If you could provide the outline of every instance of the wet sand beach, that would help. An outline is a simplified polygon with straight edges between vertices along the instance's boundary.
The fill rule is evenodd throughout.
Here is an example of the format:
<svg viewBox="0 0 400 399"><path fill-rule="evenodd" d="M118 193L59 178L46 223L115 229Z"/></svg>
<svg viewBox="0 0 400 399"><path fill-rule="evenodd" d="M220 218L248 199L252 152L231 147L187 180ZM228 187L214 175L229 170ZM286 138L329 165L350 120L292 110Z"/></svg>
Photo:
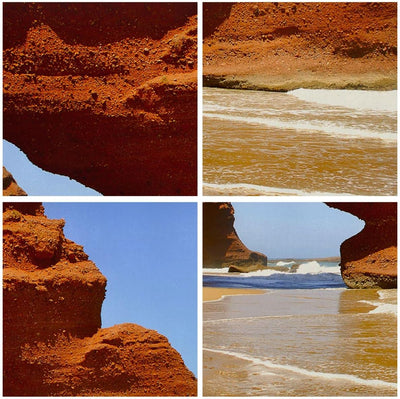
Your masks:
<svg viewBox="0 0 400 399"><path fill-rule="evenodd" d="M215 301L220 299L225 296L238 295L262 294L266 291L255 289L241 289L229 288L209 287L203 287L203 302L210 301Z"/></svg>
<svg viewBox="0 0 400 399"><path fill-rule="evenodd" d="M204 354L203 387L205 396L395 396L397 387L397 341L396 314L397 290L351 290L344 288L307 290L301 289L269 290L263 295L239 295L226 297L219 301L204 303Z"/></svg>
<svg viewBox="0 0 400 399"><path fill-rule="evenodd" d="M395 195L397 183L397 132L396 91L384 92L372 92L352 90L297 90L287 93L277 93L228 89L204 88L203 123L203 148L203 190L206 195Z"/></svg>

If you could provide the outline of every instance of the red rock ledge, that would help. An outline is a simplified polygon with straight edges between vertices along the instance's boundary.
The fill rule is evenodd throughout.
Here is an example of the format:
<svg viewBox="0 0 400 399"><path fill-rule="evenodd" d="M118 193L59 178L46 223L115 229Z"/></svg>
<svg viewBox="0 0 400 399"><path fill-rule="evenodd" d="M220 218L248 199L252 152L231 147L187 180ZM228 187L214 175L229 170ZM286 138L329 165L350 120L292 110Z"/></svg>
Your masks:
<svg viewBox="0 0 400 399"><path fill-rule="evenodd" d="M3 67L4 138L19 147L33 163L45 170L68 176L106 195L197 195L197 3L5 3L3 16L4 34Z"/></svg>
<svg viewBox="0 0 400 399"><path fill-rule="evenodd" d="M351 288L397 288L397 203L327 203L328 206L350 213L365 221L365 227L361 232L343 242L340 249L341 253L341 272L344 282Z"/></svg>
<svg viewBox="0 0 400 399"><path fill-rule="evenodd" d="M288 2L222 3L204 3L204 28L203 65L204 85L217 87L284 91L301 88L370 89L396 89L397 83L397 2L379 2L310 2L292 3Z"/></svg>
<svg viewBox="0 0 400 399"><path fill-rule="evenodd" d="M100 311L105 295L106 279L84 252L82 247L65 238L63 232L64 220L48 220L41 204L25 203L4 204L3 217L3 375L3 395L8 396L195 396L197 391L197 383L195 377L186 367L179 353L173 349L166 338L156 332L134 324L124 324L101 329Z"/></svg>

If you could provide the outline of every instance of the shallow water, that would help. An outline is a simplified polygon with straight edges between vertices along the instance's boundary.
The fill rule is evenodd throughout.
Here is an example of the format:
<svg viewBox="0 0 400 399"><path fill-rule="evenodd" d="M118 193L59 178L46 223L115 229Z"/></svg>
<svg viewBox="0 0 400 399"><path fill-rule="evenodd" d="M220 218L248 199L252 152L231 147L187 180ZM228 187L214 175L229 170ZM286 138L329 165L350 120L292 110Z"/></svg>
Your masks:
<svg viewBox="0 0 400 399"><path fill-rule="evenodd" d="M296 195L340 194L371 195L396 195L397 136L396 92L365 92L346 90L337 91L321 90L297 90L287 93L262 92L212 88L203 88L203 175L205 194L254 195L279 194Z"/></svg>
<svg viewBox="0 0 400 399"><path fill-rule="evenodd" d="M397 376L397 344L396 311L397 290L351 290L343 288L330 289L312 289L269 290L263 295L242 295L226 297L218 301L204 303L204 333L203 388L205 396L395 396Z"/></svg>

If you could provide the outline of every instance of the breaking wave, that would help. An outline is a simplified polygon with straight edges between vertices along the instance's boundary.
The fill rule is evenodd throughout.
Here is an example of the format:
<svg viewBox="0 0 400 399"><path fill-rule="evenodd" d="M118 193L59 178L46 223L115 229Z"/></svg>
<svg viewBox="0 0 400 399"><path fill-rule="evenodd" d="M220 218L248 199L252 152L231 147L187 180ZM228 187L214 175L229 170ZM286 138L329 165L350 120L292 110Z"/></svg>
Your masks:
<svg viewBox="0 0 400 399"><path fill-rule="evenodd" d="M343 288L345 285L340 274L340 266L336 263L328 263L325 265L314 260L308 262L287 264L286 266L281 265L274 269L273 265L267 269L259 270L246 273L229 273L228 268L218 269L203 268L203 285L211 287L253 288L256 289L290 289L305 288L314 289Z"/></svg>

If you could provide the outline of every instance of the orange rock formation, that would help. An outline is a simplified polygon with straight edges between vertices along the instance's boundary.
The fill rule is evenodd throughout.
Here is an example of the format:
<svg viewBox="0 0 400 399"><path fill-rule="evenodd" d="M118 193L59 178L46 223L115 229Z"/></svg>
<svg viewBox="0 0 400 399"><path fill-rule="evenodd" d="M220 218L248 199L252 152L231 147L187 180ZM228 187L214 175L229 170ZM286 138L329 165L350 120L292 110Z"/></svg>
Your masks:
<svg viewBox="0 0 400 399"><path fill-rule="evenodd" d="M234 227L234 209L230 203L203 203L203 267L216 268L229 267L230 272L240 271L242 272L264 268L267 264L267 257L263 254L251 251L245 246L239 238Z"/></svg>
<svg viewBox="0 0 400 399"><path fill-rule="evenodd" d="M345 241L341 245L341 272L344 282L351 288L397 288L397 203L328 203L329 207L333 207L352 214L365 221L365 227L361 232Z"/></svg>
<svg viewBox="0 0 400 399"><path fill-rule="evenodd" d="M167 339L156 332L133 324L124 324L102 329L100 314L105 294L106 279L84 252L82 247L65 238L63 232L64 220L48 220L41 204L27 203L4 204L3 221L3 354L3 395L10 396L178 396L196 395L197 380L186 367L179 353L171 347Z"/></svg>
<svg viewBox="0 0 400 399"><path fill-rule="evenodd" d="M203 64L204 84L209 86L286 91L300 87L307 88L332 88L395 89L397 80L397 3L315 2L291 3L282 2L250 3L204 3L204 29Z"/></svg>
<svg viewBox="0 0 400 399"><path fill-rule="evenodd" d="M34 164L51 172L66 175L106 195L195 195L197 191L197 3L5 3L3 16L4 26L3 76L4 82L4 138L18 146Z"/></svg>

